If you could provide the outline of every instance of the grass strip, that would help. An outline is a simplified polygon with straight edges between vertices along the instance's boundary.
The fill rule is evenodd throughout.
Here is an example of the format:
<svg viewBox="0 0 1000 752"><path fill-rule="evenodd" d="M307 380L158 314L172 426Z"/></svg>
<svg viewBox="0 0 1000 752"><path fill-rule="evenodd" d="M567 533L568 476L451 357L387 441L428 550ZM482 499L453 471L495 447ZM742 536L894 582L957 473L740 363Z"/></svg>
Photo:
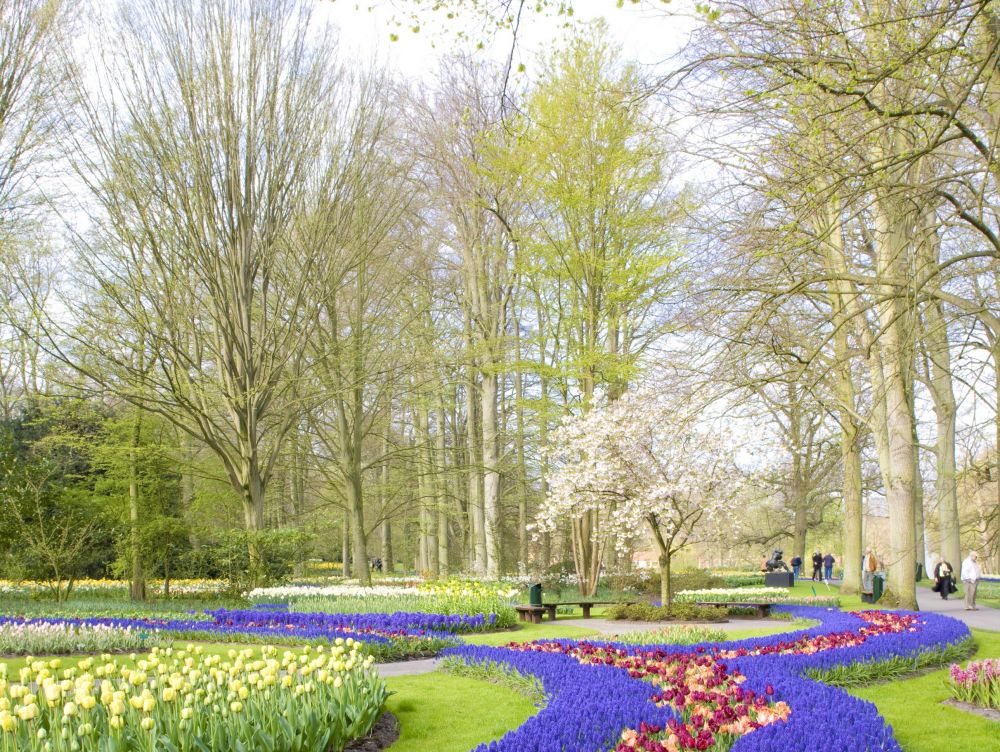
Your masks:
<svg viewBox="0 0 1000 752"><path fill-rule="evenodd" d="M845 688L852 688L897 681L911 677L915 674L965 659L975 651L976 647L975 641L971 638L962 642L936 649L921 651L908 656L895 656L887 660L876 661L862 661L835 667L826 671L815 669L806 670L806 675L813 679L835 686Z"/></svg>
<svg viewBox="0 0 1000 752"><path fill-rule="evenodd" d="M541 708L546 704L547 697L541 684L536 677L523 674L508 667L492 661L486 661L479 663L468 663L461 659L453 657L447 657L440 662L439 670L457 676L489 682L509 689L533 701L536 707Z"/></svg>

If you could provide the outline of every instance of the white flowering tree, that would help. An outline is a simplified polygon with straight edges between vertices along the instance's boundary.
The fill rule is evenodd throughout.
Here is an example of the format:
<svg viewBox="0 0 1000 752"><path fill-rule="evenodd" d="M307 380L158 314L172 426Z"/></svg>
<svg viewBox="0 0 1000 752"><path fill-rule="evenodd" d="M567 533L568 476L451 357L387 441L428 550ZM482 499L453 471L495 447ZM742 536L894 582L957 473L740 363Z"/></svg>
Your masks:
<svg viewBox="0 0 1000 752"><path fill-rule="evenodd" d="M740 475L731 451L717 432L695 423L678 405L653 392L630 393L604 407L565 422L550 438L550 461L549 494L539 510L535 527L541 532L555 530L560 520L589 516L596 519L591 532L597 563L584 572L574 541L574 558L583 595L594 593L604 552L608 544L625 553L648 533L658 547L663 605L671 603L670 570L672 557L686 546L709 537L729 527L735 502L741 488Z"/></svg>

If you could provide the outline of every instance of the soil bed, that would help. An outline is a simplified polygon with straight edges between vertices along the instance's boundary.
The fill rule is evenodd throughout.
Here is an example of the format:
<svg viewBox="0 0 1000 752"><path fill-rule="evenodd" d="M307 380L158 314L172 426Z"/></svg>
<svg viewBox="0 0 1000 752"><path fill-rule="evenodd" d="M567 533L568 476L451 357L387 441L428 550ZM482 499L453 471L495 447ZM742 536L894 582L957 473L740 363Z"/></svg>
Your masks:
<svg viewBox="0 0 1000 752"><path fill-rule="evenodd" d="M379 752L391 746L400 737L400 725L398 719L391 712L385 711L376 722L368 736L353 741L345 746L344 752Z"/></svg>

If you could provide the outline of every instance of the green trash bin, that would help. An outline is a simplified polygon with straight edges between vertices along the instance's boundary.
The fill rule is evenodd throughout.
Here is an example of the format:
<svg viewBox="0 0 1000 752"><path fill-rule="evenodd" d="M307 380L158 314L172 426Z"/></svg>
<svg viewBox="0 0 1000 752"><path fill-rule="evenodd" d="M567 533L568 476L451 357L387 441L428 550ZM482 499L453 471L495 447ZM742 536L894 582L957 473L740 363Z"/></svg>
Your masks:
<svg viewBox="0 0 1000 752"><path fill-rule="evenodd" d="M529 604L532 606L542 606L542 585L537 583L529 586Z"/></svg>
<svg viewBox="0 0 1000 752"><path fill-rule="evenodd" d="M916 582L920 582L924 577L924 568L922 563L919 561L916 565Z"/></svg>
<svg viewBox="0 0 1000 752"><path fill-rule="evenodd" d="M872 602L877 602L881 597L884 591L884 576L877 574L873 578L873 583Z"/></svg>

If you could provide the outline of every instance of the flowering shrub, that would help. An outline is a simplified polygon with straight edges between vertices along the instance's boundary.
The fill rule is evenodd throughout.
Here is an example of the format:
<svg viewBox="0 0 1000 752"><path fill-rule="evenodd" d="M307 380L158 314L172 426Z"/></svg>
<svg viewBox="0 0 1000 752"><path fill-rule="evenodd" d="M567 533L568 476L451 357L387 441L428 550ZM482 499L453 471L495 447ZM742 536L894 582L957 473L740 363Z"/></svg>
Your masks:
<svg viewBox="0 0 1000 752"><path fill-rule="evenodd" d="M623 696L621 707L605 710L599 723L591 727L591 708L578 712L561 699L577 691L571 686L542 680L551 702L533 720L489 746L489 752L516 752L554 748L589 752L611 746L620 752L637 749L653 752L673 752L684 749L728 749L737 752L780 752L791 749L821 749L825 752L899 752L899 746L874 706L802 675L809 670L822 671L853 662L877 662L957 644L969 639L968 627L954 619L934 614L863 612L853 614L807 607L780 607L795 618L821 620L821 625L791 633L723 643L704 643L692 646L646 646L561 640L509 645L505 653L530 654L546 662L545 672L559 674L552 658L594 670L589 678L566 667L563 671L601 697ZM447 652L467 660L504 662L504 649L484 657L481 648L460 647ZM529 662L511 657L507 663L516 670L540 676ZM635 719L611 735L608 728L625 716ZM646 709L635 704L645 690ZM561 717L549 713L557 703L562 709ZM585 745L574 741L593 730ZM538 743L542 739L554 739L553 745ZM633 685L620 685L624 677Z"/></svg>
<svg viewBox="0 0 1000 752"><path fill-rule="evenodd" d="M839 600L833 596L793 596L786 588L762 587L742 587L694 590L682 590L674 596L676 601L686 603L707 602L736 603L764 603L802 605L836 608L839 604Z"/></svg>
<svg viewBox="0 0 1000 752"><path fill-rule="evenodd" d="M105 625L85 625L38 622L9 622L0 625L0 655L56 655L76 653L115 652L127 652L146 649L161 644L162 640L150 631L128 627L117 627Z"/></svg>
<svg viewBox="0 0 1000 752"><path fill-rule="evenodd" d="M133 667L118 664L109 656L81 661L76 667L60 671L59 660L31 662L13 681L6 674L6 666L0 664L0 748L3 752L45 750L49 752L169 749L179 752L231 749L299 750L313 752L342 749L348 741L366 735L382 711L388 694L384 683L353 640L341 640L332 648L279 653L275 647L229 652L228 658L204 655L200 648L155 650L149 658L137 661Z"/></svg>
<svg viewBox="0 0 1000 752"><path fill-rule="evenodd" d="M958 664L950 666L950 680L949 685L953 696L960 701L985 708L990 708L1000 710L1000 658L970 662L964 669Z"/></svg>

